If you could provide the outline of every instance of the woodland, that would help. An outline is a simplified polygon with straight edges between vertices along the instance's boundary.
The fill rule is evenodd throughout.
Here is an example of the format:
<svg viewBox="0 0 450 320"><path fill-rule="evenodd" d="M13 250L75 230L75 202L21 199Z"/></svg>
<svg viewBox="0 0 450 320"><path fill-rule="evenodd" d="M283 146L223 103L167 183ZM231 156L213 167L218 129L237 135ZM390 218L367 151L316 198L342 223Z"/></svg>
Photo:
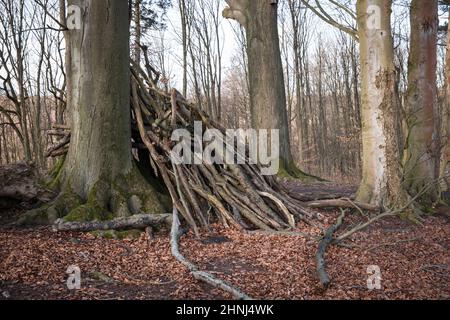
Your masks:
<svg viewBox="0 0 450 320"><path fill-rule="evenodd" d="M293 300L354 299L400 300L405 299L450 299L450 67L449 0L0 0L0 300L21 299L77 300L82 299L172 300L185 299L286 299ZM265 174L269 165L261 153L267 146L277 169L275 174ZM189 146L173 157L181 141Z"/></svg>

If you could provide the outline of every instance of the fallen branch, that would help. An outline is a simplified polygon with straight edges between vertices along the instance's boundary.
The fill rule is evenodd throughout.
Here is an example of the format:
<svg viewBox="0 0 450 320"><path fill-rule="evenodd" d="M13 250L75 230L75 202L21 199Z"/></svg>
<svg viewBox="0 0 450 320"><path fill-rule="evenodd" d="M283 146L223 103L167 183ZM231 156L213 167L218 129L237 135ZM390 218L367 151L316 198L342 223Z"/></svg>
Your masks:
<svg viewBox="0 0 450 320"><path fill-rule="evenodd" d="M118 218L113 220L107 221L77 222L65 222L61 219L57 220L53 226L53 231L57 232L64 231L87 232L95 231L118 230L140 229L144 229L150 226L152 227L159 228L164 226L169 227L172 222L172 215L168 214L163 214L157 215L151 214L149 215L143 214L141 215L135 215L124 218Z"/></svg>
<svg viewBox="0 0 450 320"><path fill-rule="evenodd" d="M316 262L317 272L320 282L325 289L329 288L330 282L330 278L326 271L326 262L324 257L328 246L333 243L334 237L333 239L333 234L337 231L342 224L345 216L345 211L342 211L342 213L337 220L336 224L328 228L323 238L319 243L317 252L316 257Z"/></svg>
<svg viewBox="0 0 450 320"><path fill-rule="evenodd" d="M320 200L308 202L305 204L310 208L317 208L315 209L324 208L345 208L350 209L354 208L360 210L374 211L379 211L380 209L378 206L349 200L350 199L331 199L327 200Z"/></svg>
<svg viewBox="0 0 450 320"><path fill-rule="evenodd" d="M179 245L180 231L179 232L180 222L178 216L178 211L174 207L173 212L171 235L171 251L174 257L181 263L188 268L195 279L205 282L211 285L216 288L219 288L223 290L232 294L236 298L240 300L251 300L251 298L244 293L234 287L226 282L216 278L209 273L203 271L199 271L197 266L196 266L189 261L180 253L179 249Z"/></svg>
<svg viewBox="0 0 450 320"><path fill-rule="evenodd" d="M68 146L70 142L71 134L69 133L64 133L64 137L55 145L50 147L47 151L45 155L47 157L56 157L62 155L68 151Z"/></svg>
<svg viewBox="0 0 450 320"><path fill-rule="evenodd" d="M380 214L371 219L364 223L359 225L348 231L343 234L334 240L334 243L342 242L345 239L349 237L355 233L360 231L366 228L375 222L384 218L389 217L398 216L404 213L404 211L411 208L414 209L416 200L424 194L435 184L441 182L442 178L436 180L423 187L421 191L415 196L410 199L407 204L400 208L395 210L391 210Z"/></svg>

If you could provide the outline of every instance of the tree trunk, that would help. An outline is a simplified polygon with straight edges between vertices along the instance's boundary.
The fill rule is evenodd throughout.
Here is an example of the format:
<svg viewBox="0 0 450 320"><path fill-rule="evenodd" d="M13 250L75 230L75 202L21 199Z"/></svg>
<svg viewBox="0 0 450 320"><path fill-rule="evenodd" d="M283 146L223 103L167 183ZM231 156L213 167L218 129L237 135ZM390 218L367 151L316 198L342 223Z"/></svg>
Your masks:
<svg viewBox="0 0 450 320"><path fill-rule="evenodd" d="M54 203L42 209L48 213L51 222L60 217L65 217L68 221L87 220L102 220L117 216L127 216L144 212L163 213L164 211L158 200L160 196L142 178L133 162L131 151L130 78L130 43L128 7L127 1L69 0L68 5L78 6L81 10L82 23L81 30L68 30L67 35L70 52L70 61L66 62L69 90L68 105L72 113L71 141L67 157L61 174L56 174L61 180L61 193ZM42 210L31 214L39 215Z"/></svg>
<svg viewBox="0 0 450 320"><path fill-rule="evenodd" d="M141 59L141 28L141 0L134 0L134 17L135 29L134 50L134 61L139 64Z"/></svg>
<svg viewBox="0 0 450 320"><path fill-rule="evenodd" d="M178 0L178 3L181 21L181 29L182 33L181 37L182 39L183 55L183 82L182 93L184 97L187 97L187 83L188 77L187 79L188 59L187 61L188 55L188 41L187 26L188 22L187 11L187 7L185 1L186 0Z"/></svg>
<svg viewBox="0 0 450 320"><path fill-rule="evenodd" d="M357 196L358 201L386 207L398 207L407 202L407 194L402 190L401 179L400 153L398 137L399 115L393 49L393 42L391 32L391 0L358 0L357 5L358 26L360 43L360 54L362 78L362 137L363 153L362 157L363 177ZM370 12L374 8L380 8L379 12Z"/></svg>
<svg viewBox="0 0 450 320"><path fill-rule="evenodd" d="M70 100L71 91L70 79L68 79L67 72L71 71L70 70L71 53L70 44L68 36L69 36L69 31L63 31L65 46L65 59L64 57L66 74L64 74L64 79L65 83L63 85L63 89L65 85L66 93L66 100L65 104L62 100L64 99L64 93L61 94L61 99L58 103L56 113L56 123L62 125L64 124L64 114L66 110L67 105L67 101ZM59 13L60 11L59 21L61 25L66 26L67 23L66 18L66 0L59 0Z"/></svg>
<svg viewBox="0 0 450 320"><path fill-rule="evenodd" d="M115 1L111 2L88 0L70 0L69 5L78 5L82 11L82 30L72 30L68 33L72 56L69 74L71 89L74 94L70 98L69 105L72 110L72 137L65 172L73 190L85 197L99 179L113 179L119 175L128 173L131 169L131 138L129 103L130 89L128 84L130 80L129 63L129 52L128 9L126 2ZM115 156L110 157L113 151Z"/></svg>
<svg viewBox="0 0 450 320"><path fill-rule="evenodd" d="M447 50L446 55L445 70L446 82L445 103L442 111L443 113L443 151L441 155L441 175L440 175L443 179L441 186L441 191L448 191L450 188L450 129L450 28L447 32L448 39L447 42ZM449 27L450 25L450 14L449 16Z"/></svg>
<svg viewBox="0 0 450 320"><path fill-rule="evenodd" d="M256 129L279 129L280 137L280 169L292 175L298 176L304 175L294 166L290 145L289 126L286 108L286 97L278 31L277 1L227 0L229 7L225 9L223 13L224 17L237 20L246 29L250 100L252 125Z"/></svg>
<svg viewBox="0 0 450 320"><path fill-rule="evenodd" d="M407 110L407 120L409 132L404 157L405 179L405 186L411 195L415 196L427 186L433 185L422 198L431 201L437 200L438 192L436 180L439 175L440 148L439 111L437 99L437 41L438 19L438 6L437 1L421 0L413 0L411 6L411 38L408 75Z"/></svg>

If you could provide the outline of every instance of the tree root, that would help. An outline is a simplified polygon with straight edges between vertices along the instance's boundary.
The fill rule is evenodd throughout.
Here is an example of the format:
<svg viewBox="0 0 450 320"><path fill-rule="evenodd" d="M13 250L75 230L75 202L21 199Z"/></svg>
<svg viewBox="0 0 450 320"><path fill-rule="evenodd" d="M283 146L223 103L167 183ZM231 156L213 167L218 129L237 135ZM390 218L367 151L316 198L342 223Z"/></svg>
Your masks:
<svg viewBox="0 0 450 320"><path fill-rule="evenodd" d="M188 268L191 273L196 280L202 281L216 288L219 288L233 295L236 299L243 300L251 300L251 298L244 293L234 287L226 282L216 278L209 273L202 271L198 270L198 267L193 264L189 261L180 253L179 249L179 245L180 231L179 232L180 222L178 216L177 208L173 208L173 213L171 235L171 251L173 256L181 263Z"/></svg>
<svg viewBox="0 0 450 320"><path fill-rule="evenodd" d="M68 189L65 191L60 193L55 199L48 203L36 209L31 210L23 214L15 224L21 226L36 225L45 225L54 223L58 219L59 219L65 216L72 210L82 205L82 201L80 197Z"/></svg>
<svg viewBox="0 0 450 320"><path fill-rule="evenodd" d="M67 222L103 222L112 220L116 218L128 218L135 215L143 215L153 212L158 215L166 212L167 201L164 201L165 195L161 194L152 188L140 175L136 166L133 166L131 173L126 176L119 176L112 182L106 179L99 179L93 186L87 195L87 199L83 199L70 188L70 178L65 187L54 200L39 208L30 211L24 214L17 222L18 225L39 225L54 224L58 219L58 223Z"/></svg>
<svg viewBox="0 0 450 320"><path fill-rule="evenodd" d="M326 271L326 267L325 254L328 246L333 243L334 240L333 235L340 227L342 225L345 215L345 211L342 210L342 213L335 224L329 228L327 230L323 238L319 243L318 248L316 255L316 268L317 272L320 282L324 289L328 288L330 284L330 279L328 274Z"/></svg>

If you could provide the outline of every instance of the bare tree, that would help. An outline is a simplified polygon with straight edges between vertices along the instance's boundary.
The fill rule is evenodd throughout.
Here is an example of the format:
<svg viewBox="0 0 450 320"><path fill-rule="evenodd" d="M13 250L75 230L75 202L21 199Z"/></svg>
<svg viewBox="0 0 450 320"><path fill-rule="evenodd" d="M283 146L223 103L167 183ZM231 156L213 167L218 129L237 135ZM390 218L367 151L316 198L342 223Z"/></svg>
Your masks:
<svg viewBox="0 0 450 320"><path fill-rule="evenodd" d="M246 30L249 81L252 124L254 128L267 129L280 129L280 163L282 171L293 176L305 177L304 173L297 169L292 156L290 144L289 123L286 108L286 95L278 32L278 1L264 1L230 0L226 3L230 6L223 11L223 16L238 21Z"/></svg>
<svg viewBox="0 0 450 320"><path fill-rule="evenodd" d="M425 186L432 184L439 177L440 147L440 117L437 98L437 43L438 21L438 1L413 0L411 4L411 11L410 18L411 26L410 49L408 69L407 115L408 133L404 157L405 177L405 184L410 194L414 196L421 192ZM438 197L438 186L434 184L423 197L428 201L436 201Z"/></svg>

